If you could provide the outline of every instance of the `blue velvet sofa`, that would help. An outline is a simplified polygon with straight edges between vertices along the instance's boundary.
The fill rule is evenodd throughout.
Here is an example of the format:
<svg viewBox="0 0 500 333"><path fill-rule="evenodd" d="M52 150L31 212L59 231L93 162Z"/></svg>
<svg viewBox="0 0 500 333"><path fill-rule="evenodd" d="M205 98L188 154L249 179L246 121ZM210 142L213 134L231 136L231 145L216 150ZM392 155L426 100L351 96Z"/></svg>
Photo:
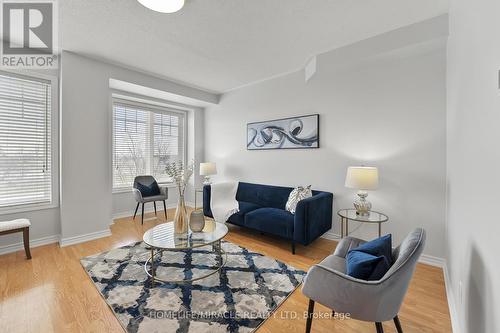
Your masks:
<svg viewBox="0 0 500 333"><path fill-rule="evenodd" d="M333 194L328 192L313 191L313 196L303 200L298 203L295 214L286 211L285 206L292 188L239 182L237 191L236 199L239 203L239 212L229 217L227 222L259 231L265 233L282 237L291 241L293 254L295 254L295 243L307 245L319 237L331 228L333 203ZM213 217L210 204L211 198L211 185L205 185L203 189L203 210L205 216Z"/></svg>

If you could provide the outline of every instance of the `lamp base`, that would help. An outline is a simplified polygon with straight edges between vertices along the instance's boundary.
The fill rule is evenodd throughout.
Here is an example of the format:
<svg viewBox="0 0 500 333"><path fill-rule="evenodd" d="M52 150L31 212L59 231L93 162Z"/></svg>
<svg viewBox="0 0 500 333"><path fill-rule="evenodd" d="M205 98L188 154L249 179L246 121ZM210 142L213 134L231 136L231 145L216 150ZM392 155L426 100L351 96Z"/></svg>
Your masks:
<svg viewBox="0 0 500 333"><path fill-rule="evenodd" d="M211 185L212 183L209 176L205 176L204 179L203 185Z"/></svg>
<svg viewBox="0 0 500 333"><path fill-rule="evenodd" d="M362 216L369 216L372 205L369 201L365 200L368 195L369 194L365 191L358 191L357 196L358 194L358 199L354 201L354 203L353 204L356 210L356 214Z"/></svg>

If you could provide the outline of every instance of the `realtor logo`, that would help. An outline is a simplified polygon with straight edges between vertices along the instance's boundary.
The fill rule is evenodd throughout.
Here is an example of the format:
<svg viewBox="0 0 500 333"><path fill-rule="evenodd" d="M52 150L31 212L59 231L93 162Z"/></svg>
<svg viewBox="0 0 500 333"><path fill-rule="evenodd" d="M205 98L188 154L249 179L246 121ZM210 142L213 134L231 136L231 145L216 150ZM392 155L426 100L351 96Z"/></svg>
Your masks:
<svg viewBox="0 0 500 333"><path fill-rule="evenodd" d="M55 7L53 1L21 1L3 0L1 8L2 47L1 58L1 66L13 68L57 68L57 56L54 52L55 48Z"/></svg>

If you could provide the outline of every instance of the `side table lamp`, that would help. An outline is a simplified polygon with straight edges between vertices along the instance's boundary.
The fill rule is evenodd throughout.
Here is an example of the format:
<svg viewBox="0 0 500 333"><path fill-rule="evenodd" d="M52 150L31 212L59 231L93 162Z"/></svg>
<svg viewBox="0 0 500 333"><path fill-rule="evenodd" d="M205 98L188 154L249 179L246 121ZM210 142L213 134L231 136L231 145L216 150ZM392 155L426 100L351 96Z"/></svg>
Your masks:
<svg viewBox="0 0 500 333"><path fill-rule="evenodd" d="M368 216L372 207L371 203L365 199L368 195L368 190L376 190L378 187L378 169L375 167L354 166L348 168L345 182L345 186L348 188L358 189L357 193L358 197L353 203L357 214L363 216Z"/></svg>
<svg viewBox="0 0 500 333"><path fill-rule="evenodd" d="M200 175L205 177L203 184L205 185L209 185L211 184L210 177L212 175L216 175L217 171L216 164L211 162L207 162L203 163L200 163Z"/></svg>

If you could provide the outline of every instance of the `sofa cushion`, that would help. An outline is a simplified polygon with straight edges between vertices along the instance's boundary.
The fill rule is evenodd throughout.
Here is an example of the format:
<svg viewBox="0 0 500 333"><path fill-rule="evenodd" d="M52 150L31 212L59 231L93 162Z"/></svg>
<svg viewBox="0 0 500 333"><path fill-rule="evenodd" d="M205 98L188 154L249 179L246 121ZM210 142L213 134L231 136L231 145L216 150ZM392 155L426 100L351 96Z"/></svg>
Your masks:
<svg viewBox="0 0 500 333"><path fill-rule="evenodd" d="M255 184L240 182L238 186L236 197L238 201L252 202L262 207L268 207L281 209L285 210L285 205L291 192L294 188L267 185Z"/></svg>
<svg viewBox="0 0 500 333"><path fill-rule="evenodd" d="M242 226L244 225L244 218L246 214L252 211L257 209L262 208L262 207L250 202L239 201L239 211L228 218L228 222Z"/></svg>
<svg viewBox="0 0 500 333"><path fill-rule="evenodd" d="M294 219L294 215L282 209L272 208L260 208L250 212L245 215L245 219L244 226L264 232L284 237L289 239L293 238Z"/></svg>

